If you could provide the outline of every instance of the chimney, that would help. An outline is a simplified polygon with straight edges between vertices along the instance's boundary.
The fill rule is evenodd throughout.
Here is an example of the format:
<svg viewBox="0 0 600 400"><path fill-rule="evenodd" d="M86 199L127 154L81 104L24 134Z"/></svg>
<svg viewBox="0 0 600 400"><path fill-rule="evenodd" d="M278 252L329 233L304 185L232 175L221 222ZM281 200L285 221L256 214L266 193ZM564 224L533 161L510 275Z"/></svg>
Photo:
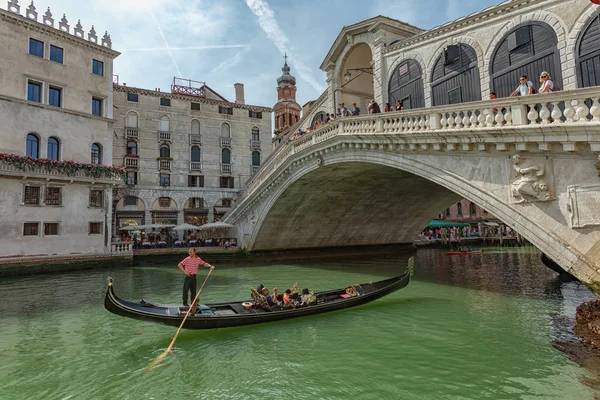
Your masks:
<svg viewBox="0 0 600 400"><path fill-rule="evenodd" d="M244 85L241 83L236 83L234 84L235 92L235 103L238 104L245 104L244 95Z"/></svg>

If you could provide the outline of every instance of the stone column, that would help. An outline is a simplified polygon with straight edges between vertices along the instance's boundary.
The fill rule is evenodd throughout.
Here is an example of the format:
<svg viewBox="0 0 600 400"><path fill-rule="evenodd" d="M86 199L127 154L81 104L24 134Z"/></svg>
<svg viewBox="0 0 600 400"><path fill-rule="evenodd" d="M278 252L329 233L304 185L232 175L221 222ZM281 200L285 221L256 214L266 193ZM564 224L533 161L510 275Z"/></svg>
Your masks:
<svg viewBox="0 0 600 400"><path fill-rule="evenodd" d="M182 210L177 210L177 225L180 225L184 223L184 211ZM177 234L178 240L182 240L184 231L180 230L177 231Z"/></svg>
<svg viewBox="0 0 600 400"><path fill-rule="evenodd" d="M207 219L207 223L214 222L214 206L209 206L208 210Z"/></svg>
<svg viewBox="0 0 600 400"><path fill-rule="evenodd" d="M372 60L374 93L374 98L383 110L384 100L383 88L388 86L383 82L385 72L383 66L383 60L382 51L384 47L386 39L386 33L382 28L373 33L373 44L371 48L373 60Z"/></svg>
<svg viewBox="0 0 600 400"><path fill-rule="evenodd" d="M325 69L326 73L326 81L328 86L327 91L328 101L324 104L326 104L325 108L329 114L335 113L336 107L335 98L336 94L335 87L335 64L330 62Z"/></svg>

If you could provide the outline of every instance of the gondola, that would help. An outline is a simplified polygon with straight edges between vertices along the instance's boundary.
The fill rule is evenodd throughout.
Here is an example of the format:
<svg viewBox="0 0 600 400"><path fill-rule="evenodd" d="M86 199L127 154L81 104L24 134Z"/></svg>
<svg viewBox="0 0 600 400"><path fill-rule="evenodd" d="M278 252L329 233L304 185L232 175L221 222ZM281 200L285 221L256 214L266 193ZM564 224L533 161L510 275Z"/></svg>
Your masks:
<svg viewBox="0 0 600 400"><path fill-rule="evenodd" d="M467 255L478 254L482 254L482 251L480 250L475 250L473 251L456 251L446 252L446 255Z"/></svg>
<svg viewBox="0 0 600 400"><path fill-rule="evenodd" d="M189 329L211 329L242 326L282 320L338 310L365 304L405 287L410 282L410 269L405 273L395 277L375 282L351 286L356 290L356 295L347 298L345 289L332 290L316 293L316 304L292 309L278 309L267 311L257 306L248 307L250 302L237 302L200 305L196 314L189 316L183 327ZM187 311L187 307L154 303L148 301L132 302L119 299L115 294L113 281L109 278L108 287L105 298L105 308L112 313L129 318L159 323L179 327Z"/></svg>

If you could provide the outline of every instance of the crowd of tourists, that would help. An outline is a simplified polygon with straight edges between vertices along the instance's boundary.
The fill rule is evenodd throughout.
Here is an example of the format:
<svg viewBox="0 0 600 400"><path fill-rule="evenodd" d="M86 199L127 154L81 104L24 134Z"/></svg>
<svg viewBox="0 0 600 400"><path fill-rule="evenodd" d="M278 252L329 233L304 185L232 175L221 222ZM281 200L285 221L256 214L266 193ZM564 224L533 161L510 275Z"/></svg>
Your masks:
<svg viewBox="0 0 600 400"><path fill-rule="evenodd" d="M461 239L474 237L481 238L497 238L501 237L506 238L512 238L515 233L509 226L500 225L498 226L473 226L437 227L429 227L423 230L418 236L419 239L424 240L441 240L442 242L451 241L460 241Z"/></svg>
<svg viewBox="0 0 600 400"><path fill-rule="evenodd" d="M117 243L121 242L129 243L133 243L133 249L163 248L182 247L220 247L226 249L237 246L237 242L236 238L201 238L199 233L189 230L184 232L182 239L179 239L176 231L165 229L158 232L123 232L118 235L113 235L112 241Z"/></svg>

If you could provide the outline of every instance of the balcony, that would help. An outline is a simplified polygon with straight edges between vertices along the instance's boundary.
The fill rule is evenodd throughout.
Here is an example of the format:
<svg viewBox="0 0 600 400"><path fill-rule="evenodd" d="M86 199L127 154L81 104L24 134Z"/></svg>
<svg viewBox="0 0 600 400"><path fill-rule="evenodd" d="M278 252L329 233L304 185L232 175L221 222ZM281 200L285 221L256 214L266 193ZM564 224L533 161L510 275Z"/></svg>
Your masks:
<svg viewBox="0 0 600 400"><path fill-rule="evenodd" d="M158 167L159 171L170 171L171 167L171 161L169 160L158 160Z"/></svg>
<svg viewBox="0 0 600 400"><path fill-rule="evenodd" d="M231 138L227 137L220 137L220 146L223 147L231 147Z"/></svg>
<svg viewBox="0 0 600 400"><path fill-rule="evenodd" d="M171 142L172 140L172 136L171 132L167 131L158 131L158 140L161 141L167 141Z"/></svg>
<svg viewBox="0 0 600 400"><path fill-rule="evenodd" d="M190 144L202 144L202 136L199 134L191 134L190 137Z"/></svg>
<svg viewBox="0 0 600 400"><path fill-rule="evenodd" d="M202 162L190 162L190 171L201 171L202 169Z"/></svg>
<svg viewBox="0 0 600 400"><path fill-rule="evenodd" d="M135 128L127 127L125 129L125 134L126 138L139 138L139 128Z"/></svg>
<svg viewBox="0 0 600 400"><path fill-rule="evenodd" d="M255 165L251 166L251 175L253 175L257 173L259 171L260 167L261 166L253 166Z"/></svg>
<svg viewBox="0 0 600 400"><path fill-rule="evenodd" d="M138 157L130 156L126 156L124 162L126 168L131 169L138 169L138 165L139 159Z"/></svg>
<svg viewBox="0 0 600 400"><path fill-rule="evenodd" d="M251 150L260 150L261 148L261 144L260 140L251 140L250 143Z"/></svg>
<svg viewBox="0 0 600 400"><path fill-rule="evenodd" d="M221 163L221 173L231 173L231 164L229 164Z"/></svg>

